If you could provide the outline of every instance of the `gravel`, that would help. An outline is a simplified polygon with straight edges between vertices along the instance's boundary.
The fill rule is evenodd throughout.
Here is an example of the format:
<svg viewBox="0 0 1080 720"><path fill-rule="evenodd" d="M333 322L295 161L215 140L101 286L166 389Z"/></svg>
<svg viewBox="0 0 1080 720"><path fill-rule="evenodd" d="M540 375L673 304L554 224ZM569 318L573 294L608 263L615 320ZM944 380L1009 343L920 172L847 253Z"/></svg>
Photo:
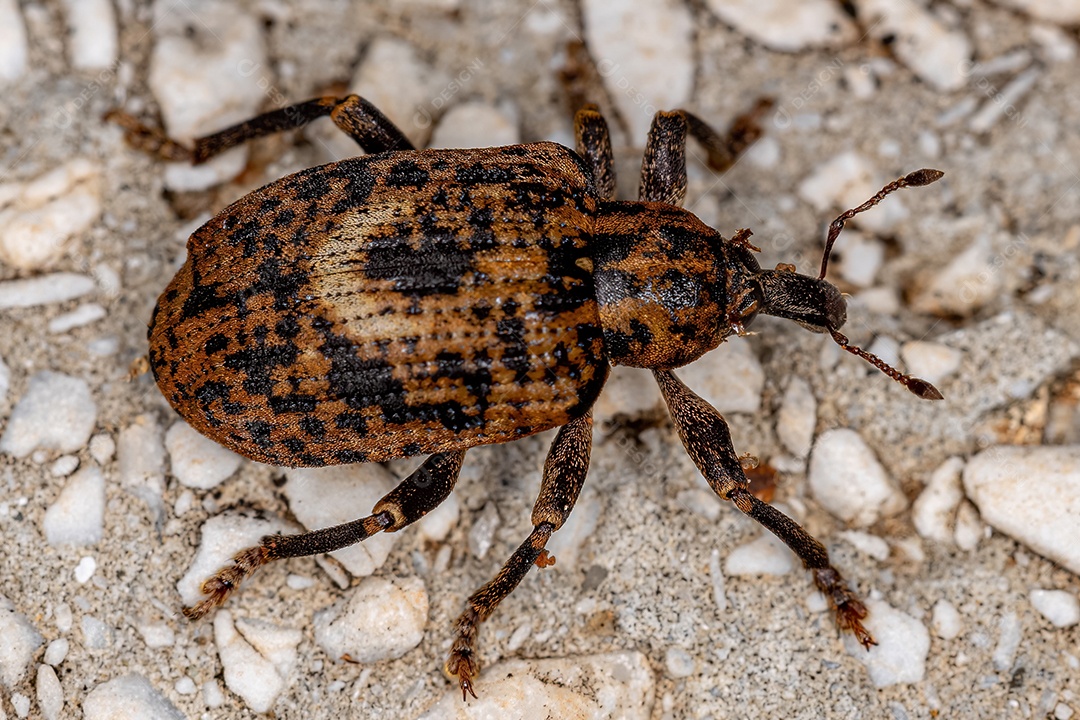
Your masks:
<svg viewBox="0 0 1080 720"><path fill-rule="evenodd" d="M346 656L357 662L372 663L399 657L419 644L423 638L428 616L428 595L423 581L416 577L395 578L374 577L363 580L341 601L317 613L314 622L315 640L329 658L337 660Z"/></svg>
<svg viewBox="0 0 1080 720"><path fill-rule="evenodd" d="M855 430L841 428L824 432L816 440L810 459L808 474L808 483L815 499L833 515L857 527L865 527L873 524L880 518L896 514L906 507L907 501L871 450Z"/></svg>
<svg viewBox="0 0 1080 720"><path fill-rule="evenodd" d="M917 619L893 607L881 600L869 599L865 602L870 614L864 624L878 644L867 650L850 634L844 634L844 644L847 652L865 665L872 683L879 689L893 685L918 683L924 678L926 662L930 648L929 630Z"/></svg>
<svg viewBox="0 0 1080 720"><path fill-rule="evenodd" d="M98 685L88 693L82 707L86 720L185 720L184 714L153 686L144 675L131 673Z"/></svg>
<svg viewBox="0 0 1080 720"><path fill-rule="evenodd" d="M50 371L42 371L31 377L26 394L22 397L12 412L0 441L0 451L22 459L38 449L67 453L78 451L85 446L96 423L98 409L86 381L81 378Z"/></svg>
<svg viewBox="0 0 1080 720"><path fill-rule="evenodd" d="M1061 590L1055 590L1034 589L1029 593L1029 598L1032 605L1039 613L1056 627L1062 628L1074 626L1080 622L1080 600L1075 593Z"/></svg>

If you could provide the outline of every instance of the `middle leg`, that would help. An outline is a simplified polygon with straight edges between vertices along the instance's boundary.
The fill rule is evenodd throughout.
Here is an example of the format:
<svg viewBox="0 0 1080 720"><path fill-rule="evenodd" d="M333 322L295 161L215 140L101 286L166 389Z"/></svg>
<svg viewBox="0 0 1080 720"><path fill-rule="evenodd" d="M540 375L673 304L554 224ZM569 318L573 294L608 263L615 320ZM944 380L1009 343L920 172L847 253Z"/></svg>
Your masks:
<svg viewBox="0 0 1080 720"><path fill-rule="evenodd" d="M592 415L590 410L587 414L568 423L560 429L550 449L545 463L541 488L532 513L533 531L514 553L495 577L469 597L466 609L456 621L457 635L446 664L446 673L458 679L464 700L467 692L476 697L471 680L480 672L476 644L479 626L516 587L534 564L545 566L553 562L544 548L551 535L563 525L577 500L588 469L592 437Z"/></svg>

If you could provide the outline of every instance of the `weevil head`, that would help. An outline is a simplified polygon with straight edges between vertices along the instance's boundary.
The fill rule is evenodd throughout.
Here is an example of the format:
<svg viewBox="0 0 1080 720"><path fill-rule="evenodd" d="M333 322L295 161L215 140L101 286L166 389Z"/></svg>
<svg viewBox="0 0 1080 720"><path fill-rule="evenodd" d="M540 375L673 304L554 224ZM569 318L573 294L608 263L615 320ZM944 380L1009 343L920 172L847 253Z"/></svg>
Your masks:
<svg viewBox="0 0 1080 720"><path fill-rule="evenodd" d="M812 332L823 333L839 330L846 321L846 302L840 290L828 281L796 273L793 266L781 264L773 270L761 270L756 277L756 283L760 289L761 305L760 312L794 321Z"/></svg>

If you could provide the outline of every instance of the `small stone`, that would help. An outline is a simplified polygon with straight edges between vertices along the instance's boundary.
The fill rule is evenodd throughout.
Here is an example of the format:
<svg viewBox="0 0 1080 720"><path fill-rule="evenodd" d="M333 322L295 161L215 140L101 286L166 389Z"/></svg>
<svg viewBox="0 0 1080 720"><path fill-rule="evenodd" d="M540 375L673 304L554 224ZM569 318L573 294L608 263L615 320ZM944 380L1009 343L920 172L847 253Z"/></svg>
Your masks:
<svg viewBox="0 0 1080 720"><path fill-rule="evenodd" d="M74 455L63 455L55 460L50 467L50 475L56 478L60 478L69 476L78 468L79 462L79 458Z"/></svg>
<svg viewBox="0 0 1080 720"><path fill-rule="evenodd" d="M1054 709L1054 716L1055 720L1071 720L1074 714L1074 710L1064 703L1058 703Z"/></svg>
<svg viewBox="0 0 1080 720"><path fill-rule="evenodd" d="M880 537L859 531L846 530L840 532L839 536L845 540L862 553L880 562L884 561L889 557L890 551L888 543Z"/></svg>
<svg viewBox="0 0 1080 720"><path fill-rule="evenodd" d="M827 431L818 437L811 454L808 473L808 482L815 499L831 514L858 527L873 525L880 517L887 517L903 510L907 504L905 496L895 485L872 451L855 430L841 428Z"/></svg>
<svg viewBox="0 0 1080 720"><path fill-rule="evenodd" d="M966 552L973 552L984 537L989 537L989 529L981 521L978 511L973 504L964 499L959 505L956 515L956 527L954 533L954 541L959 548Z"/></svg>
<svg viewBox="0 0 1080 720"><path fill-rule="evenodd" d="M46 510L43 520L43 529L48 543L54 547L65 544L82 546L95 544L102 539L104 526L105 496L105 482L101 472L95 465L89 465L78 472L69 479L55 502Z"/></svg>
<svg viewBox="0 0 1080 720"><path fill-rule="evenodd" d="M1059 24L1072 26L1080 24L1080 3L1076 0L997 0L998 4L1010 7L1034 18Z"/></svg>
<svg viewBox="0 0 1080 720"><path fill-rule="evenodd" d="M366 463L315 469L287 469L284 491L293 514L309 531L329 527L369 515L377 502L397 484L393 475L379 464ZM360 543L329 553L355 577L369 576L383 565L397 541L398 533L379 533Z"/></svg>
<svg viewBox="0 0 1080 720"><path fill-rule="evenodd" d="M676 679L688 677L694 673L695 669L695 662L692 656L685 650L681 648L672 646L668 648L665 657L665 665L669 676Z"/></svg>
<svg viewBox="0 0 1080 720"><path fill-rule="evenodd" d="M94 649L104 649L109 645L112 639L112 629L99 619L91 615L83 615L80 621L80 628L82 632L83 639L83 643L87 648Z"/></svg>
<svg viewBox="0 0 1080 720"><path fill-rule="evenodd" d="M1080 601L1074 593L1061 590L1053 590L1033 589L1030 593L1029 598L1034 608L1056 627L1063 628L1069 627L1080 623Z"/></svg>
<svg viewBox="0 0 1080 720"><path fill-rule="evenodd" d="M941 543L949 543L953 538L952 523L958 506L963 497L961 479L964 463L960 457L950 457L933 472L924 490L913 503L912 514L915 527L921 537Z"/></svg>
<svg viewBox="0 0 1080 720"><path fill-rule="evenodd" d="M1043 23L1034 23L1029 26L1029 33L1032 40L1039 45L1041 57L1046 61L1054 63L1073 62L1079 53L1076 39L1057 26Z"/></svg>
<svg viewBox="0 0 1080 720"><path fill-rule="evenodd" d="M730 337L718 348L691 364L680 369L678 373L681 380L712 405L722 414L737 413L755 413L759 411L761 402L761 393L764 386L764 371L748 340L741 337Z"/></svg>
<svg viewBox="0 0 1080 720"><path fill-rule="evenodd" d="M25 694L16 692L11 694L11 704L15 711L17 717L21 719L29 717L29 712L31 705L31 699Z"/></svg>
<svg viewBox="0 0 1080 720"><path fill-rule="evenodd" d="M156 649L174 646L175 641L175 634L172 628L168 625L164 623L140 623L136 627L148 648Z"/></svg>
<svg viewBox="0 0 1080 720"><path fill-rule="evenodd" d="M294 590L303 590L311 587L316 583L313 577L290 573L285 580L288 587Z"/></svg>
<svg viewBox="0 0 1080 720"><path fill-rule="evenodd" d="M65 272L56 272L27 279L11 280L0 282L0 309L23 308L49 304L59 303L78 298L91 292L95 287L94 279L89 276Z"/></svg>
<svg viewBox="0 0 1080 720"><path fill-rule="evenodd" d="M99 465L103 465L112 459L116 449L115 444L111 436L105 433L102 433L91 437L89 445L90 454Z"/></svg>
<svg viewBox="0 0 1080 720"><path fill-rule="evenodd" d="M899 684L911 684L921 682L925 675L925 663L930 649L930 637L927 628L917 619L894 608L884 601L871 599L865 602L870 614L863 623L878 643L867 651L851 633L843 635L846 652L866 665L874 687L881 688Z"/></svg>
<svg viewBox="0 0 1080 720"><path fill-rule="evenodd" d="M193 680L189 676L185 676L176 681L174 688L179 695L194 695L198 690L198 688Z"/></svg>
<svg viewBox="0 0 1080 720"><path fill-rule="evenodd" d="M800 376L792 376L789 380L782 399L776 422L777 436L787 449L798 458L805 458L810 454L816 422L817 402L810 385Z"/></svg>
<svg viewBox="0 0 1080 720"><path fill-rule="evenodd" d="M1004 278L995 265L1000 260L989 235L980 233L964 250L931 273L917 278L911 293L910 306L918 312L939 315L953 315L967 317L999 296Z"/></svg>
<svg viewBox="0 0 1080 720"><path fill-rule="evenodd" d="M774 50L785 52L799 52L813 48L832 47L849 43L857 38L858 33L854 24L838 6L828 0L805 0L796 4L780 0L708 0L707 5L724 22L755 41Z"/></svg>
<svg viewBox="0 0 1080 720"><path fill-rule="evenodd" d="M100 167L89 160L78 157L20 186L21 192L0 205L0 261L14 268L24 271L40 270L52 266L66 254L69 240L82 233L96 221L102 212L100 192Z"/></svg>
<svg viewBox="0 0 1080 720"><path fill-rule="evenodd" d="M55 671L51 666L45 664L38 666L36 682L36 691L39 708L45 720L57 720L61 715L64 705L64 699L63 690Z"/></svg>
<svg viewBox="0 0 1080 720"><path fill-rule="evenodd" d="M487 147L516 144L520 142L516 119L497 108L480 102L470 102L454 106L442 117L432 136L430 148L464 148Z"/></svg>
<svg viewBox="0 0 1080 720"><path fill-rule="evenodd" d="M911 341L903 344L900 349L900 353L909 374L937 385L954 374L960 365L962 355L959 351L939 343L923 341Z"/></svg>
<svg viewBox="0 0 1080 720"><path fill-rule="evenodd" d="M954 605L946 600L939 600L934 606L932 612L931 626L936 636L945 640L951 640L958 637L963 628L963 622L960 614Z"/></svg>
<svg viewBox="0 0 1080 720"><path fill-rule="evenodd" d="M45 651L43 658L43 662L54 667L62 663L66 657L69 649L69 641L65 638L59 638L50 642Z"/></svg>
<svg viewBox="0 0 1080 720"><path fill-rule="evenodd" d="M731 551L725 561L723 571L725 576L785 575L793 570L796 564L796 557L788 547L771 533L765 532L754 540L738 547Z"/></svg>
<svg viewBox="0 0 1080 720"><path fill-rule="evenodd" d="M797 192L800 198L812 205L816 212L823 213L856 207L875 194L885 183L881 181L870 162L864 157L853 151L847 151L839 154L821 165L798 185ZM878 234L888 233L908 217L909 213L900 197L890 197L889 201L861 214L850 222L871 233Z"/></svg>
<svg viewBox="0 0 1080 720"><path fill-rule="evenodd" d="M501 525L501 520L494 502L487 502L474 520L468 534L468 544L471 554L478 559L483 559L493 545L495 530Z"/></svg>
<svg viewBox="0 0 1080 720"><path fill-rule="evenodd" d="M620 414L632 417L636 417L654 412L662 404L662 397L658 386L649 370L616 365L611 371L608 379L595 405L595 415L608 421Z"/></svg>
<svg viewBox="0 0 1080 720"><path fill-rule="evenodd" d="M18 458L24 458L39 448L65 453L74 453L86 445L97 419L97 406L92 397L87 383L82 379L50 371L40 371L30 379L29 387L12 412L0 442L0 450Z"/></svg>
<svg viewBox="0 0 1080 720"><path fill-rule="evenodd" d="M73 614L70 606L66 603L59 603L56 607L54 614L56 628L59 632L67 634L73 626Z"/></svg>
<svg viewBox="0 0 1080 720"><path fill-rule="evenodd" d="M85 556L81 558L74 571L74 578L78 584L85 584L93 575L97 568L96 561L91 557Z"/></svg>
<svg viewBox="0 0 1080 720"><path fill-rule="evenodd" d="M585 0L582 5L586 41L609 93L629 127L632 143L643 145L656 111L687 106L693 89L694 63L693 19L686 5L675 0L658 0L649 4L630 0ZM661 65L664 72L656 72Z"/></svg>
<svg viewBox="0 0 1080 720"><path fill-rule="evenodd" d="M165 444L170 456L172 473L182 485L196 489L207 490L215 487L234 473L240 465L242 458L194 430L185 422L181 420L173 424L165 435Z"/></svg>
<svg viewBox="0 0 1080 720"><path fill-rule="evenodd" d="M0 595L0 638L4 638L0 645L0 683L10 691L19 683L37 650L44 642L43 638L25 616L17 612L12 604L4 597Z"/></svg>
<svg viewBox="0 0 1080 720"><path fill-rule="evenodd" d="M858 16L869 34L880 41L891 37L889 45L891 52L920 78L936 90L946 92L961 88L968 79L965 72L973 51L971 42L962 31L948 28L932 13L920 5L909 3L897 3L886 0L855 0Z"/></svg>
<svg viewBox="0 0 1080 720"><path fill-rule="evenodd" d="M104 70L110 68L116 63L118 51L118 28L112 2L108 0L64 0L63 5L68 28L68 53L73 67L77 70Z"/></svg>
<svg viewBox="0 0 1080 720"><path fill-rule="evenodd" d="M562 527L549 540L546 547L552 557L556 558L559 566L563 572L571 572L577 568L582 549L597 528L603 504L602 499L590 488L582 492L570 516Z"/></svg>
<svg viewBox="0 0 1080 720"><path fill-rule="evenodd" d="M993 668L999 672L1005 672L1012 669L1016 654L1022 639L1022 625L1017 612L1006 612L999 621L999 639L992 656Z"/></svg>
<svg viewBox="0 0 1080 720"><path fill-rule="evenodd" d="M525 623L514 630L507 642L507 649L510 653L514 653L524 645L532 633L532 627L530 623Z"/></svg>
<svg viewBox="0 0 1080 720"><path fill-rule="evenodd" d="M458 522L460 517L460 502L457 495L451 491L449 496L438 506L418 521L417 528L420 537L430 542L437 543L444 542Z"/></svg>
<svg viewBox="0 0 1080 720"><path fill-rule="evenodd" d="M996 446L980 452L967 463L962 477L968 498L977 505L983 519L996 529L1012 537L1036 552L1060 564L1075 573L1080 573L1080 486L1080 446Z"/></svg>
<svg viewBox="0 0 1080 720"><path fill-rule="evenodd" d="M171 702L155 689L144 676L132 673L99 685L87 695L82 707L85 720L185 720L185 716Z"/></svg>
<svg viewBox="0 0 1080 720"><path fill-rule="evenodd" d="M433 116L444 110L446 105L482 67L468 67L451 80L442 72L422 60L412 45L398 38L383 36L372 41L350 85L351 91L362 96L380 110L399 127L414 145L421 147L430 134ZM393 73L385 72L388 67L395 68Z"/></svg>
<svg viewBox="0 0 1080 720"><path fill-rule="evenodd" d="M132 423L120 431L117 446L117 466L121 483L127 490L147 503L153 512L160 517L164 511L162 496L165 488L165 451L162 430L154 415L143 414L135 417Z"/></svg>
<svg viewBox="0 0 1080 720"><path fill-rule="evenodd" d="M96 303L87 303L80 306L71 312L59 315L48 322L48 332L55 334L64 333L76 328L84 326L103 318L108 314L105 308Z"/></svg>
<svg viewBox="0 0 1080 720"><path fill-rule="evenodd" d="M725 592L725 579L720 562L720 555L719 550L714 549L710 556L709 573L713 591L713 598L719 612L723 613L728 608L728 603Z"/></svg>
<svg viewBox="0 0 1080 720"><path fill-rule="evenodd" d="M316 613L314 623L315 640L328 656L335 659L348 655L356 662L367 663L400 657L419 644L423 637L428 615L428 596L423 581L416 577L393 578L383 577L369 577L364 579L341 601Z"/></svg>
<svg viewBox="0 0 1080 720"><path fill-rule="evenodd" d="M0 84L6 84L18 79L24 74L28 61L28 42L26 29L19 6L18 0L0 0Z"/></svg>
<svg viewBox="0 0 1080 720"><path fill-rule="evenodd" d="M198 15L185 4L175 6L156 5L153 27L156 38L151 56L148 83L160 107L165 127L171 137L185 141L214 132L256 115L267 98L267 85L273 82L273 71L267 60L262 31L258 19L240 9L205 3L198 5ZM183 163L171 163L166 167L165 182L170 189L191 191L203 189L235 177L246 164L247 149L240 146L196 167Z"/></svg>
<svg viewBox="0 0 1080 720"><path fill-rule="evenodd" d="M297 646L304 637L299 629L281 627L262 621L237 619L234 624L230 611L222 610L215 615L214 622L215 641L222 664L224 679L227 687L241 697L250 709L258 713L267 713L286 686L297 661Z"/></svg>
<svg viewBox="0 0 1080 720"><path fill-rule="evenodd" d="M1043 74L1042 68L1032 67L1020 73L984 102L982 107L969 119L968 124L970 130L976 134L985 133L995 126L1003 117L1007 117L1022 127L1024 123L1017 106L1026 94L1031 91Z"/></svg>
<svg viewBox="0 0 1080 720"><path fill-rule="evenodd" d="M837 264L836 270L845 281L859 288L867 288L873 285L885 258L885 245L879 240L857 232L845 233L842 256Z"/></svg>
<svg viewBox="0 0 1080 720"><path fill-rule="evenodd" d="M185 605L191 606L203 598L201 587L204 581L225 566L231 564L232 557L241 550L258 544L263 536L276 533L284 534L296 530L294 526L275 517L260 517L239 513L226 513L209 519L202 525L200 545L195 557L184 576L177 583L177 590Z"/></svg>
<svg viewBox="0 0 1080 720"><path fill-rule="evenodd" d="M208 680L203 685L203 695L206 705L211 708L217 708L223 705L225 701L225 697L219 685L213 680Z"/></svg>
<svg viewBox="0 0 1080 720"><path fill-rule="evenodd" d="M537 718L618 718L622 720L647 720L653 716L655 678L646 657L636 650L606 654L537 660L508 660L483 670L480 679L485 690L479 698L463 704L460 691L456 686L449 688L440 700L421 716L419 720L478 720L482 718L498 718L502 720L533 720Z"/></svg>

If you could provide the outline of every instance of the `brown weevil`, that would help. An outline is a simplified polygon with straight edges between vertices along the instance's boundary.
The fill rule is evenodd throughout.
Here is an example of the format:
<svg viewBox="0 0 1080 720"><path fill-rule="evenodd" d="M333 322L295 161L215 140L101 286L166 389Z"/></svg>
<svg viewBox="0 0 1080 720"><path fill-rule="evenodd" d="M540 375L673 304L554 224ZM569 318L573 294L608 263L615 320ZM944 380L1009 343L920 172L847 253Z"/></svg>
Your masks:
<svg viewBox="0 0 1080 720"><path fill-rule="evenodd" d="M901 187L928 185L943 173L922 169L896 181L831 223L819 278L798 274L791 265L762 270L744 229L728 240L680 207L686 190L686 136L691 135L708 150L710 166L725 170L758 133L753 114L741 118L724 137L688 111L659 112L649 131L637 202L616 202L612 152L606 121L592 105L575 116L576 151L550 142L481 149L415 150L399 129L363 98L321 98L267 113L184 146L116 112L132 143L163 158L199 162L242 142L328 116L369 154L288 175L232 203L190 236L187 260L159 299L149 327L149 361L158 385L174 409L199 432L252 460L286 467L382 461L421 454L430 456L375 506L370 515L347 524L297 535L266 537L202 585L207 598L184 612L196 619L222 603L257 568L275 559L325 553L411 524L441 503L453 489L467 449L560 427L547 456L529 535L495 577L467 600L446 667L466 695L478 673L477 629L534 565L548 563L544 544L568 517L585 480L591 448L592 407L613 364L651 369L687 452L716 493L774 533L798 554L835 610L837 622L868 647L875 642L861 623L867 610L830 562L825 548L791 519L753 495L723 417L672 373L745 329L759 313L788 318L869 361L924 399L941 399L933 385L893 369L840 334L847 302L824 277L831 246L847 221Z"/></svg>

